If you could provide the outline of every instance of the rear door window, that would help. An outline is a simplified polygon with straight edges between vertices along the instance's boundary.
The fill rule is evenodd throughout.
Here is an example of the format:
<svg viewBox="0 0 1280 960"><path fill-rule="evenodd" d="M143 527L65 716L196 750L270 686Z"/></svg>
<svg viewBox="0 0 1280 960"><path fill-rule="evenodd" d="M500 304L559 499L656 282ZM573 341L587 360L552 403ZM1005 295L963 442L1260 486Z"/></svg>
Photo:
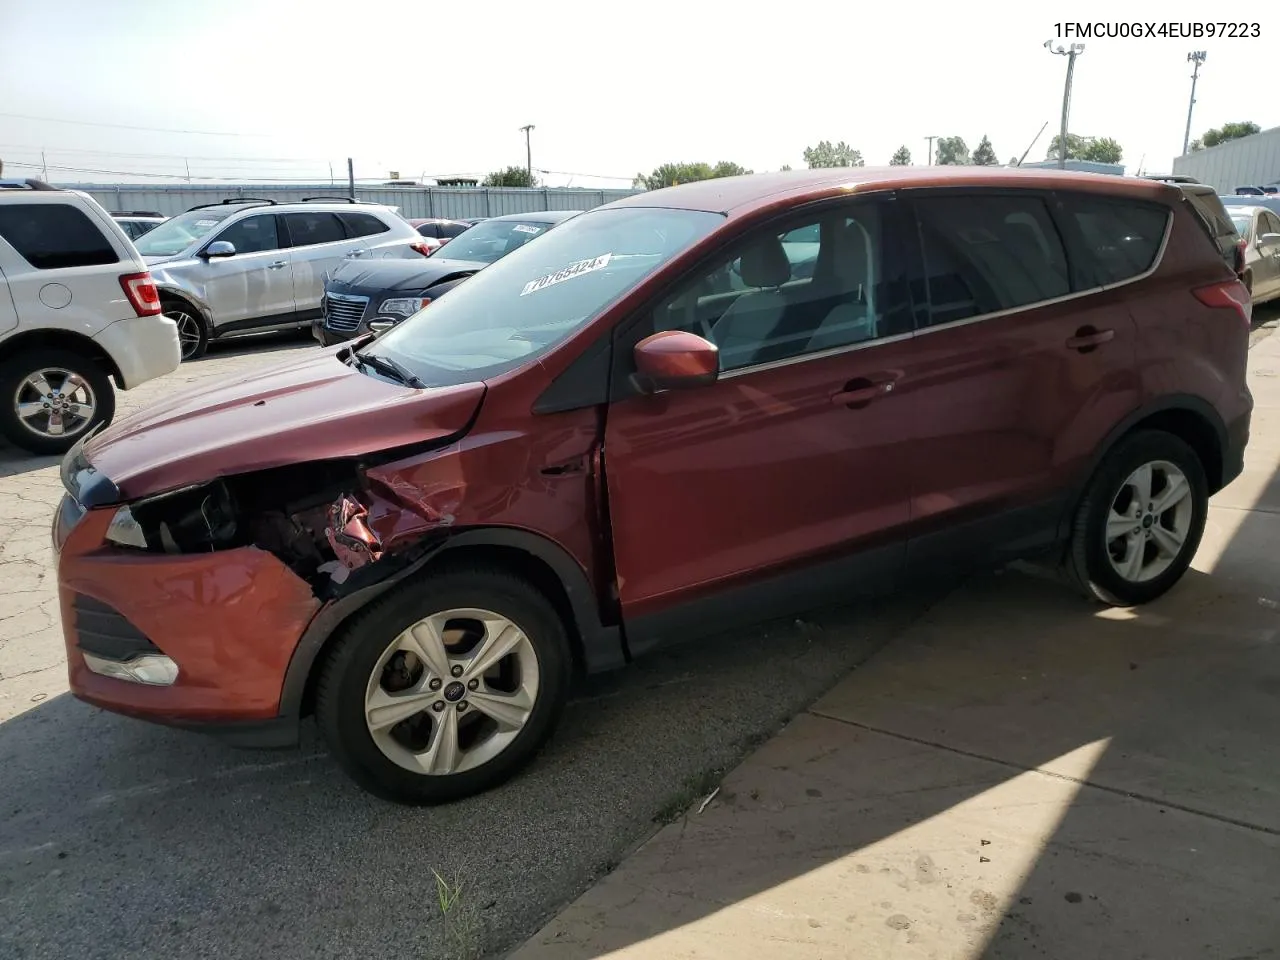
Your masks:
<svg viewBox="0 0 1280 960"><path fill-rule="evenodd" d="M119 262L119 257L102 231L83 211L71 205L44 203L37 204L7 203L0 206L0 234L32 267L41 270L112 264Z"/></svg>
<svg viewBox="0 0 1280 960"><path fill-rule="evenodd" d="M1066 253L1044 199L1038 195L1017 196L974 193L962 196L934 197L916 201L915 206L923 254L930 310L929 327L1055 299L1072 292Z"/></svg>
<svg viewBox="0 0 1280 960"><path fill-rule="evenodd" d="M352 238L366 236L388 232L390 227L373 215L362 213L341 213L337 215L346 229L347 237Z"/></svg>
<svg viewBox="0 0 1280 960"><path fill-rule="evenodd" d="M1260 215L1259 222L1258 236L1263 236L1269 234L1280 234L1280 218L1269 212L1264 212Z"/></svg>
<svg viewBox="0 0 1280 960"><path fill-rule="evenodd" d="M1156 204L1076 195L1063 197L1064 210L1079 231L1096 282L1103 285L1123 282L1145 273L1153 266L1163 243L1169 220L1169 209ZM1235 228L1226 217L1227 228L1234 234Z"/></svg>
<svg viewBox="0 0 1280 960"><path fill-rule="evenodd" d="M286 213L284 217L292 246L297 247L314 245L341 241L346 239L345 229L335 214L326 212L306 212L304 213Z"/></svg>

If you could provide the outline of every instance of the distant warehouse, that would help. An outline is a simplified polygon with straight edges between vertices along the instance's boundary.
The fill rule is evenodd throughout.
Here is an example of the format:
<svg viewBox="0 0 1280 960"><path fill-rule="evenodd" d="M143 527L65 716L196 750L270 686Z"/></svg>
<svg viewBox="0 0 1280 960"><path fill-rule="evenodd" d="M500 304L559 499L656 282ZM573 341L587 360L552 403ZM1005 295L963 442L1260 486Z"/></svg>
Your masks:
<svg viewBox="0 0 1280 960"><path fill-rule="evenodd" d="M1259 186L1280 183L1280 126L1250 136L1232 140L1176 158L1173 162L1173 173L1185 175L1216 188L1219 193L1230 194L1239 186Z"/></svg>

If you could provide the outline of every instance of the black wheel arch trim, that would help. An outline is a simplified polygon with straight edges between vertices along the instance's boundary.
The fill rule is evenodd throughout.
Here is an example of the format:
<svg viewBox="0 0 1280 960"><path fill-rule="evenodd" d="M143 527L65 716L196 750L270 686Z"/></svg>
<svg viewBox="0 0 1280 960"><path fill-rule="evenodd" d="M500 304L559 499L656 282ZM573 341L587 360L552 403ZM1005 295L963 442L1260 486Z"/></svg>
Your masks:
<svg viewBox="0 0 1280 960"><path fill-rule="evenodd" d="M621 629L602 622L592 586L586 574L565 550L545 537L526 531L502 527L477 527L452 532L430 545L414 560L389 572L384 578L346 593L323 606L303 633L290 660L282 687L279 713L282 718L300 719L313 673L328 642L348 619L371 602L403 581L447 556L453 550L465 547L495 547L519 550L543 562L557 577L569 601L586 673L597 673L622 667L628 662Z"/></svg>
<svg viewBox="0 0 1280 960"><path fill-rule="evenodd" d="M1115 425L1096 449L1068 502L1068 509L1060 521L1059 533L1062 538L1068 537L1074 516L1086 493L1089 484L1102 462L1122 439L1145 421L1156 415L1173 411L1192 413L1206 421L1216 436L1220 455L1225 462L1231 444L1227 426L1215 408L1201 397L1190 394L1169 394L1137 408ZM1211 494L1221 488L1216 478L1208 477Z"/></svg>

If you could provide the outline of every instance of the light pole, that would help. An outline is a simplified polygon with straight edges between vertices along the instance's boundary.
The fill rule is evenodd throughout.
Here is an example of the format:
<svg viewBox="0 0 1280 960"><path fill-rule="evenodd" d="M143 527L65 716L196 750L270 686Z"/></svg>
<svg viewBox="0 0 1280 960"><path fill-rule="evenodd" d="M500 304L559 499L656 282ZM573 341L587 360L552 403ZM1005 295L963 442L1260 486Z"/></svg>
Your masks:
<svg viewBox="0 0 1280 960"><path fill-rule="evenodd" d="M1196 51L1188 54L1187 61L1194 64L1190 99L1182 154L1188 154L1193 109L1196 101L1195 96L1199 68L1205 62L1207 55L1206 51Z"/></svg>
<svg viewBox="0 0 1280 960"><path fill-rule="evenodd" d="M535 125L529 124L519 129L526 135L527 170L528 182L529 187L533 187L534 183L532 176L530 133Z"/></svg>
<svg viewBox="0 0 1280 960"><path fill-rule="evenodd" d="M1060 44L1055 48L1051 39L1044 44L1045 48L1058 55L1063 55L1069 57L1064 89L1058 155L1058 169L1065 169L1067 146L1069 107L1075 60L1085 49L1083 44L1072 44L1067 48Z"/></svg>
<svg viewBox="0 0 1280 960"><path fill-rule="evenodd" d="M927 166L932 166L933 158L933 143L939 137L935 136L928 136L924 139L928 141Z"/></svg>

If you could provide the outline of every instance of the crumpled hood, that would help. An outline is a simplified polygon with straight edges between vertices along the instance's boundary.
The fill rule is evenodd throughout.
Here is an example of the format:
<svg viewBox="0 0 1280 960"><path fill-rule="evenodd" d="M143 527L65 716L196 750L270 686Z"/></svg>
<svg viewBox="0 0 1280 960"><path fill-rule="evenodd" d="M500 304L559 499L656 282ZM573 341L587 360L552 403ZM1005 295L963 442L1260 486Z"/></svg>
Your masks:
<svg viewBox="0 0 1280 960"><path fill-rule="evenodd" d="M354 290L390 291L395 290L422 290L445 280L476 272L488 265L484 262L446 259L437 253L428 258L392 259L369 261L354 259L344 261L329 274L329 285L341 285Z"/></svg>
<svg viewBox="0 0 1280 960"><path fill-rule="evenodd" d="M439 388L414 389L367 376L340 361L351 345L323 350L246 376L234 376L192 389L118 421L87 441L82 452L87 461L116 485L126 501L227 475L316 460L364 455L399 446L441 440L462 431L475 415L486 389L482 382Z"/></svg>

